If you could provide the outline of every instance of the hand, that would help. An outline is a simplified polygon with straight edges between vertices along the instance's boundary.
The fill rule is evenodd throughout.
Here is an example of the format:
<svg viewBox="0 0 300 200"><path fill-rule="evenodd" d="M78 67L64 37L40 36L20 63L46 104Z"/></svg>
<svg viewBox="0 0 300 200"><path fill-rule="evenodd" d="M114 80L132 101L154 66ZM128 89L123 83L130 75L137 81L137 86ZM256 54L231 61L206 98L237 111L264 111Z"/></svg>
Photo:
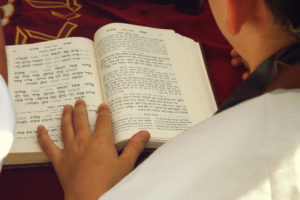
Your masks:
<svg viewBox="0 0 300 200"><path fill-rule="evenodd" d="M84 100L78 100L75 105L74 111L71 105L66 105L63 110L61 126L64 149L62 150L55 145L50 138L44 126L38 126L38 139L41 147L52 163L65 193L65 199L82 199L86 200L99 198L101 195L112 187L132 170L139 155L143 150L150 137L149 133L145 131L138 132L130 140L120 156L115 148L113 140L111 114L107 105L102 104L99 108L96 124L95 133L91 134L88 121L86 106Z"/></svg>
<svg viewBox="0 0 300 200"><path fill-rule="evenodd" d="M247 78L250 74L249 67L245 60L241 57L235 49L232 49L230 53L232 57L231 64L233 65L231 66L238 67L243 65L249 70L243 74L242 77L243 80L247 79Z"/></svg>

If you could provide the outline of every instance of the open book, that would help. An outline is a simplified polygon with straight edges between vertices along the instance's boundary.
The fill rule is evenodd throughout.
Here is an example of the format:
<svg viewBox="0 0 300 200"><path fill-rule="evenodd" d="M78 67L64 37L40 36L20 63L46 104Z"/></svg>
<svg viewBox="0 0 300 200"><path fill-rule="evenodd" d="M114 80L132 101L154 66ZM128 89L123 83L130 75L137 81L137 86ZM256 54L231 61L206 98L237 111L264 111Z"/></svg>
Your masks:
<svg viewBox="0 0 300 200"><path fill-rule="evenodd" d="M113 23L102 27L94 34L94 41L79 37L60 39L32 44L7 46L8 78L9 89L17 110L17 124L14 143L11 152L5 160L3 164L17 164L40 163L49 161L41 150L37 141L36 130L37 126L41 124L45 125L53 141L62 148L60 128L61 113L65 104L74 104L76 99L81 98L85 100L88 108L91 130L95 127L98 105L104 102L109 105L112 112L114 137L117 149L121 150L132 135L141 130L148 130L152 136L147 148L156 148L169 139L199 122L209 117L216 111L217 107L199 44L188 38L180 35L171 30L158 29L119 23Z"/></svg>

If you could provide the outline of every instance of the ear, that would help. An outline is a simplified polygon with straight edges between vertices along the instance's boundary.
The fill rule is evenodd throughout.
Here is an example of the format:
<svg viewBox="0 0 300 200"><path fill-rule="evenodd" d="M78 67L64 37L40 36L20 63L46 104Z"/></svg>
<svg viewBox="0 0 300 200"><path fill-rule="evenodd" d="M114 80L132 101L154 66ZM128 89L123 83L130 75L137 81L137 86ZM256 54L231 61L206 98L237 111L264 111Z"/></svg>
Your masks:
<svg viewBox="0 0 300 200"><path fill-rule="evenodd" d="M228 19L227 20L227 28L229 32L230 33L234 35L240 32L240 31L242 27L247 21L250 18L254 15L255 9L255 0L226 0L227 2Z"/></svg>

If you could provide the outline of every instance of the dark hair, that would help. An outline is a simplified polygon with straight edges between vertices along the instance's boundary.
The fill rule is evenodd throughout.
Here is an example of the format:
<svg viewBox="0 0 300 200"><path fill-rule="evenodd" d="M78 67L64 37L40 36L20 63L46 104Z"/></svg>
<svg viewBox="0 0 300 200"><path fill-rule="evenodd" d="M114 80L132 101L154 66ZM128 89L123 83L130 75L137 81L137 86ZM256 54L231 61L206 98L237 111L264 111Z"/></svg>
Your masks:
<svg viewBox="0 0 300 200"><path fill-rule="evenodd" d="M292 21L293 26L296 27L300 26L300 0L264 0L266 4L273 14L275 18L280 24L284 25L288 25L288 19L291 23Z"/></svg>

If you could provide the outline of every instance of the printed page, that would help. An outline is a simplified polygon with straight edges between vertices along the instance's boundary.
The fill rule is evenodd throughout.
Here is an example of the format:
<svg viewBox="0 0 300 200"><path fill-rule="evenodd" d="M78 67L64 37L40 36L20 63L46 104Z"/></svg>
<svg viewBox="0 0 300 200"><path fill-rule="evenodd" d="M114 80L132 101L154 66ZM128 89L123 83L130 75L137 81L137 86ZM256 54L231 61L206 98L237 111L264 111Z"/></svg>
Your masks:
<svg viewBox="0 0 300 200"><path fill-rule="evenodd" d="M14 142L12 152L39 152L40 148L38 144L36 133L36 129L38 125L45 125L53 141L62 148L60 127L62 110L64 105L69 104L74 105L76 99L80 98L85 100L88 106L89 116L89 120L92 127L94 126L97 114L97 109L102 100L98 71L96 65L96 58L92 41L84 38L67 38L62 39L32 44L8 46L6 48L8 60L8 73L9 89L15 105L17 113L17 123Z"/></svg>
<svg viewBox="0 0 300 200"><path fill-rule="evenodd" d="M189 38L176 34L176 40L173 44L174 48L176 48L176 46L180 46L180 61L176 62L183 62L185 67L178 68L178 73L187 75L186 79L187 78L192 79L193 84L189 86L194 88L194 95L187 97L190 98L197 98L201 103L201 113L207 116L210 116L217 111L217 104L214 95L207 70L206 69L204 58L201 50L200 43L198 43Z"/></svg>
<svg viewBox="0 0 300 200"><path fill-rule="evenodd" d="M115 23L104 26L96 32L94 40L101 74L101 78L105 101L106 101L112 110L114 131L116 142L126 139L139 130L146 130L150 131L152 140L159 141L164 141L185 130L212 114L208 114L201 105L200 95L191 86L196 83L189 76L186 64L182 58L180 46L177 46L177 38L174 31L150 28L125 24Z"/></svg>

